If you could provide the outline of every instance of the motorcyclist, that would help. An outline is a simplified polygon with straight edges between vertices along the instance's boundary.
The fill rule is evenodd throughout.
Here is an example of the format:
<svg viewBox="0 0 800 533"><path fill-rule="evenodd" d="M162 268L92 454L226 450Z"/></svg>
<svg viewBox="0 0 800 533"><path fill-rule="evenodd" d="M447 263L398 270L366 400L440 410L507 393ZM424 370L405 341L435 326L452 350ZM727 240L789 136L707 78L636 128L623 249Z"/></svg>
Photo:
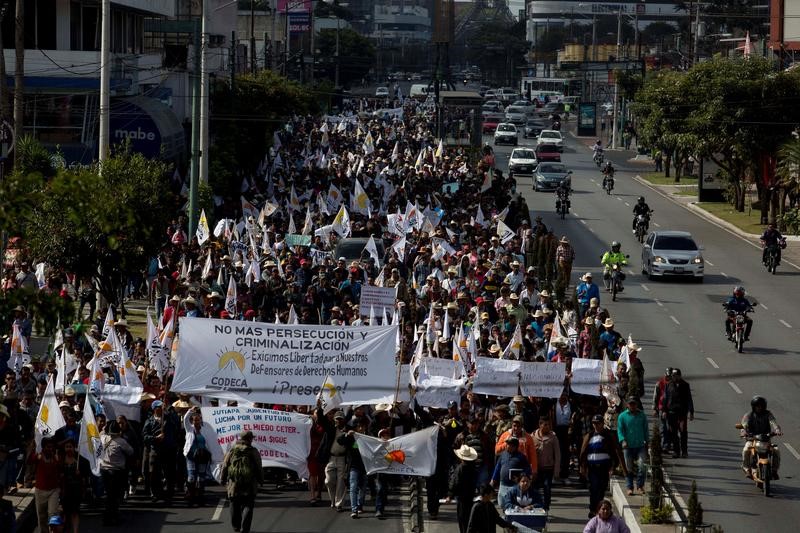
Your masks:
<svg viewBox="0 0 800 533"><path fill-rule="evenodd" d="M595 158L598 154L602 154L603 152L602 142L601 140L597 140L595 144L592 147L593 154L593 158Z"/></svg>
<svg viewBox="0 0 800 533"><path fill-rule="evenodd" d="M612 190L613 188L613 181L615 170L610 160L606 162L602 170L603 177L602 187L605 191L607 188L608 180L612 180L611 185Z"/></svg>
<svg viewBox="0 0 800 533"><path fill-rule="evenodd" d="M781 244L783 237L777 227L775 222L770 222L767 228L763 233L760 239L763 248L762 259L762 263L766 265L767 261L767 254L771 246L777 246L777 263L780 264L781 254Z"/></svg>
<svg viewBox="0 0 800 533"><path fill-rule="evenodd" d="M736 286L732 295L723 305L728 312L728 316L725 322L726 333L728 340L732 340L733 331L732 330L732 323L731 316L738 312L746 313L752 309L752 304L745 296L745 289L741 286ZM753 321L745 314L745 341L748 341L752 327Z"/></svg>
<svg viewBox="0 0 800 533"><path fill-rule="evenodd" d="M650 209L643 196L639 196L637 203L633 208L633 216L634 214L632 225L633 232L635 233L636 229L637 219L639 215L645 215L645 232L649 227L649 221L651 209Z"/></svg>
<svg viewBox="0 0 800 533"><path fill-rule="evenodd" d="M764 397L758 396L754 396L751 401L751 412L744 414L741 420L741 435L747 439L742 452L742 467L748 478L752 479L752 468L750 450L753 446L753 441L747 437L754 435L767 434L774 434L778 436L782 435L782 431L773 414L767 408L767 401ZM773 448L772 465L772 479L779 479L778 471L780 464L780 455L779 448Z"/></svg>
<svg viewBox="0 0 800 533"><path fill-rule="evenodd" d="M611 245L611 251L605 252L601 259L601 264L604 265L604 273L603 277L606 290L610 290L611 286L611 270L614 264L619 264L620 266L627 265L627 256L621 252L621 244L615 240ZM620 271L620 290L622 290L622 282L625 278L624 272Z"/></svg>
<svg viewBox="0 0 800 533"><path fill-rule="evenodd" d="M567 180L562 180L557 187L555 191L556 194L559 200L568 200L570 193L570 188L566 181Z"/></svg>

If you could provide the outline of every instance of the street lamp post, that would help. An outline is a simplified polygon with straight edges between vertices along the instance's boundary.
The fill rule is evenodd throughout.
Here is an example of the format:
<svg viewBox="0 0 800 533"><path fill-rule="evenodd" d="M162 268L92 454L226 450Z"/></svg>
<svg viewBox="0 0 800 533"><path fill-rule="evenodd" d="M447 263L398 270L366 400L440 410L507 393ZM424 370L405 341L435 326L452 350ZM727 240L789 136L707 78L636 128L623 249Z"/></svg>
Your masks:
<svg viewBox="0 0 800 533"><path fill-rule="evenodd" d="M618 121L619 93L618 74L615 69L614 76L614 96L612 120L612 131L611 148L613 149L617 147L618 127L617 123ZM618 14L617 42L616 46L617 50L617 55L616 59L618 62L621 55L622 41L622 10L620 7Z"/></svg>

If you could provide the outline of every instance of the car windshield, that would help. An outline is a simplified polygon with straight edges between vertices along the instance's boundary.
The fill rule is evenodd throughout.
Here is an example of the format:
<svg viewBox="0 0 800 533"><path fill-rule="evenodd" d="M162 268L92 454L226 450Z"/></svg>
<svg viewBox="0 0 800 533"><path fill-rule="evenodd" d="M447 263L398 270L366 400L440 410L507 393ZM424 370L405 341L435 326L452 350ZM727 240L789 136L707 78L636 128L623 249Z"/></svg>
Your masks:
<svg viewBox="0 0 800 533"><path fill-rule="evenodd" d="M539 173L565 173L565 165L549 164L540 164L539 167Z"/></svg>
<svg viewBox="0 0 800 533"><path fill-rule="evenodd" d="M689 251L697 251L697 244L689 237L681 236L669 236L661 235L663 236L658 236L653 247L655 249L666 250Z"/></svg>
<svg viewBox="0 0 800 533"><path fill-rule="evenodd" d="M558 138L561 136L556 132L549 132L545 131L540 134L541 137L546 138Z"/></svg>
<svg viewBox="0 0 800 533"><path fill-rule="evenodd" d="M516 128L512 125L507 124L503 124L498 127L499 131L510 132L514 132Z"/></svg>
<svg viewBox="0 0 800 533"><path fill-rule="evenodd" d="M535 154L533 150L515 150L512 156L513 158L524 159L535 159Z"/></svg>

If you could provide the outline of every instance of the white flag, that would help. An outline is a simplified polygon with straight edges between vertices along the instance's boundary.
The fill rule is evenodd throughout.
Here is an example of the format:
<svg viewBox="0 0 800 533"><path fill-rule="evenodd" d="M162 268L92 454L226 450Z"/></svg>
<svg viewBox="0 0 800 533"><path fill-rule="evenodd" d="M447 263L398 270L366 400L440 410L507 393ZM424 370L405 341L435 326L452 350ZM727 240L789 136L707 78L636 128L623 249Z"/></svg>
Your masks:
<svg viewBox="0 0 800 533"><path fill-rule="evenodd" d="M362 215L368 215L369 205L369 198L358 178L356 178L354 191L351 196L351 210Z"/></svg>
<svg viewBox="0 0 800 533"><path fill-rule="evenodd" d="M406 242L405 236L396 241L392 246L392 250L397 254L398 258L401 262L404 261Z"/></svg>
<svg viewBox="0 0 800 533"><path fill-rule="evenodd" d="M480 192L482 193L488 191L491 187L491 180L489 172L485 172L484 177L484 179L482 183Z"/></svg>
<svg viewBox="0 0 800 533"><path fill-rule="evenodd" d="M378 268L380 268L381 262L376 243L373 236L371 236L366 245L365 248L368 253L375 261Z"/></svg>
<svg viewBox="0 0 800 533"><path fill-rule="evenodd" d="M108 336L109 332L113 330L114 324L114 315L111 306L109 306L107 312L102 331L102 337L104 338Z"/></svg>
<svg viewBox="0 0 800 533"><path fill-rule="evenodd" d="M230 317L235 319L236 315L237 305L237 299L238 297L236 284L232 275L229 280L229 283L227 291L225 305L225 310L229 313Z"/></svg>
<svg viewBox="0 0 800 533"><path fill-rule="evenodd" d="M521 356L523 341L520 324L518 323L513 334L511 339L505 349L500 358L503 359L508 359L519 360Z"/></svg>
<svg viewBox="0 0 800 533"><path fill-rule="evenodd" d="M339 211L334 219L332 225L332 229L343 238L348 236L351 232L351 227L349 215L344 205L341 205Z"/></svg>
<svg viewBox="0 0 800 533"><path fill-rule="evenodd" d="M343 400L340 390L335 384L329 374L324 380L317 398L320 402L320 406L325 414L335 409L342 404Z"/></svg>
<svg viewBox="0 0 800 533"><path fill-rule="evenodd" d="M198 243L201 246L209 239L210 235L210 230L206 215L204 209L202 209L196 232Z"/></svg>
<svg viewBox="0 0 800 533"><path fill-rule="evenodd" d="M39 409L35 424L35 434L36 448L37 452L41 451L41 443L42 439L54 436L55 432L66 425L66 423L59 408L57 399L55 393L53 376L51 375L48 381Z"/></svg>
<svg viewBox="0 0 800 533"><path fill-rule="evenodd" d="M311 213L311 204L309 203L306 214L303 227L301 234L304 235L310 235L313 229L313 221Z"/></svg>
<svg viewBox="0 0 800 533"><path fill-rule="evenodd" d="M505 244L511 240L515 235L514 231L509 228L502 220L497 220L498 223L496 232L502 244Z"/></svg>
<svg viewBox="0 0 800 533"><path fill-rule="evenodd" d="M294 306L293 303L290 308L287 320L287 324L294 325L298 325L299 323L299 319Z"/></svg>
<svg viewBox="0 0 800 533"><path fill-rule="evenodd" d="M84 405L82 422L80 426L79 447L79 454L89 462L92 473L96 476L100 476L100 460L103 454L103 446L96 422L93 410L89 399L90 395L87 394Z"/></svg>
<svg viewBox="0 0 800 533"><path fill-rule="evenodd" d="M435 425L425 429L388 440L384 440L358 433L355 434L356 442L368 475L376 473L410 476L421 476L426 477L432 475L435 469L437 454L437 442L439 427Z"/></svg>

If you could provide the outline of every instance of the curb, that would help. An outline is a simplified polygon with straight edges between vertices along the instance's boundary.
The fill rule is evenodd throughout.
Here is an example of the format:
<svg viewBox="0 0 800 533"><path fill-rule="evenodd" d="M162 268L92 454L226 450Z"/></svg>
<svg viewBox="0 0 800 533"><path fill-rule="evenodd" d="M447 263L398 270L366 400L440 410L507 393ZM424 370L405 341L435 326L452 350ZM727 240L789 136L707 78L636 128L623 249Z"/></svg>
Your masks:
<svg viewBox="0 0 800 533"><path fill-rule="evenodd" d="M642 533L640 526L633 509L628 502L623 490L621 483L615 478L611 478L611 489L613 498L613 502L616 508L618 515L621 516L631 533Z"/></svg>
<svg viewBox="0 0 800 533"><path fill-rule="evenodd" d="M695 214L701 218L740 239L756 249L761 250L760 246L748 239L758 239L761 235L747 233L730 223L719 218L696 205L696 202L683 203L677 200L670 194L664 192L657 186L650 183L642 178L638 175L631 176L634 180L647 187L671 202ZM796 269L800 270L800 266L788 260L784 257L780 262L790 265Z"/></svg>

